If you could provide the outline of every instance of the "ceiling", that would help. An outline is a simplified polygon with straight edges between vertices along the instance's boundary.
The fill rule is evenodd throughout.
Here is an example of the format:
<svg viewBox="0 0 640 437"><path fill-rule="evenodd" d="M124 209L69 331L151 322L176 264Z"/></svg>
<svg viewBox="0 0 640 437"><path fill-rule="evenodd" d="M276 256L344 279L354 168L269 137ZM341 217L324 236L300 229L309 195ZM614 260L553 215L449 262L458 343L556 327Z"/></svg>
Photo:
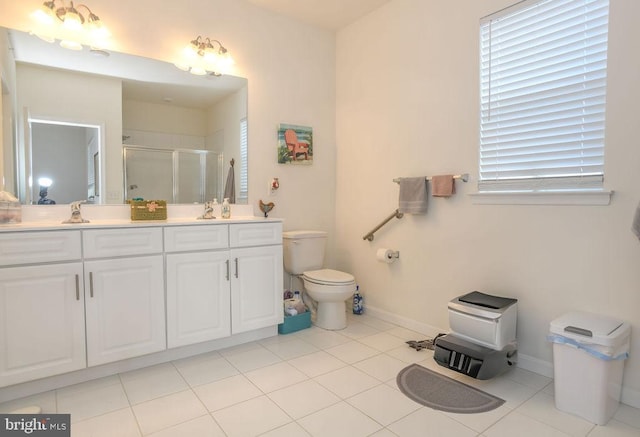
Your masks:
<svg viewBox="0 0 640 437"><path fill-rule="evenodd" d="M247 0L251 3L279 14L287 16L296 20L329 30L335 31L357 20L391 0Z"/></svg>

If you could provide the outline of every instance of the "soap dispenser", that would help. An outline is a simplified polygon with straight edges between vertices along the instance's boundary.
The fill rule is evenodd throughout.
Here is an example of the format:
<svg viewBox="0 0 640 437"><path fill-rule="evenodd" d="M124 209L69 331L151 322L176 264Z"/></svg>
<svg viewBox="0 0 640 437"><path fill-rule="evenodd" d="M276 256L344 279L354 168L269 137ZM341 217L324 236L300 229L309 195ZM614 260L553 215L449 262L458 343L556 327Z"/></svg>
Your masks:
<svg viewBox="0 0 640 437"><path fill-rule="evenodd" d="M221 215L223 219L226 219L230 218L231 214L231 210L228 198L224 198L222 205L222 208Z"/></svg>

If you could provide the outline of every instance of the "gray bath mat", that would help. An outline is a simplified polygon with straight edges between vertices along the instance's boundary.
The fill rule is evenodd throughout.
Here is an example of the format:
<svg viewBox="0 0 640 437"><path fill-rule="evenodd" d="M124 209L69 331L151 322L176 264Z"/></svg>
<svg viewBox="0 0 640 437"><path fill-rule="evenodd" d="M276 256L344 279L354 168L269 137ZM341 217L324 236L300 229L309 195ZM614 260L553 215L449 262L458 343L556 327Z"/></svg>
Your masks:
<svg viewBox="0 0 640 437"><path fill-rule="evenodd" d="M437 410L448 412L465 414L486 412L501 406L505 401L485 392L435 372L417 364L412 364L399 372L396 379L398 387L406 396L419 403Z"/></svg>

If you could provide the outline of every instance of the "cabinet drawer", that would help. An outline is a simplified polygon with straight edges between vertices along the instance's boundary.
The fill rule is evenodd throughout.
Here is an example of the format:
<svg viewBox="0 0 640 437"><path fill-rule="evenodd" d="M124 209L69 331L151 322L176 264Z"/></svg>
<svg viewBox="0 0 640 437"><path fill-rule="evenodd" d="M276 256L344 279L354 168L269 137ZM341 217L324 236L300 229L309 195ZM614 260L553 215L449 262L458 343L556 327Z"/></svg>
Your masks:
<svg viewBox="0 0 640 437"><path fill-rule="evenodd" d="M195 251L202 250L221 249L228 248L229 244L229 233L227 225L211 225L209 226L200 225L196 226L184 226L164 227L165 247L165 252Z"/></svg>
<svg viewBox="0 0 640 437"><path fill-rule="evenodd" d="M81 257L81 250L80 231L48 231L44 232L18 232L14 233L0 234L0 266L74 260L79 260Z"/></svg>
<svg viewBox="0 0 640 437"><path fill-rule="evenodd" d="M85 258L97 258L118 256L135 255L153 254L162 252L162 230L159 226L154 228L139 228L96 230L83 231L83 249Z"/></svg>
<svg viewBox="0 0 640 437"><path fill-rule="evenodd" d="M282 244L282 223L263 223L233 224L230 225L230 247L244 247L265 245L278 244Z"/></svg>

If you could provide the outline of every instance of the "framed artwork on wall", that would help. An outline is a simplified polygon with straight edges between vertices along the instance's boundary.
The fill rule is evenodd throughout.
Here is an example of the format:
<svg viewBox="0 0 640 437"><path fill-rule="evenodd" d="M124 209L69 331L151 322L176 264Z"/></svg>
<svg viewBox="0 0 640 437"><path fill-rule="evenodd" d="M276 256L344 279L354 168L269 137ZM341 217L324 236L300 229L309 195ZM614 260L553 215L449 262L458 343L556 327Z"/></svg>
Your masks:
<svg viewBox="0 0 640 437"><path fill-rule="evenodd" d="M286 124L280 124L278 130L278 164L312 165L313 161L313 136L311 127Z"/></svg>

